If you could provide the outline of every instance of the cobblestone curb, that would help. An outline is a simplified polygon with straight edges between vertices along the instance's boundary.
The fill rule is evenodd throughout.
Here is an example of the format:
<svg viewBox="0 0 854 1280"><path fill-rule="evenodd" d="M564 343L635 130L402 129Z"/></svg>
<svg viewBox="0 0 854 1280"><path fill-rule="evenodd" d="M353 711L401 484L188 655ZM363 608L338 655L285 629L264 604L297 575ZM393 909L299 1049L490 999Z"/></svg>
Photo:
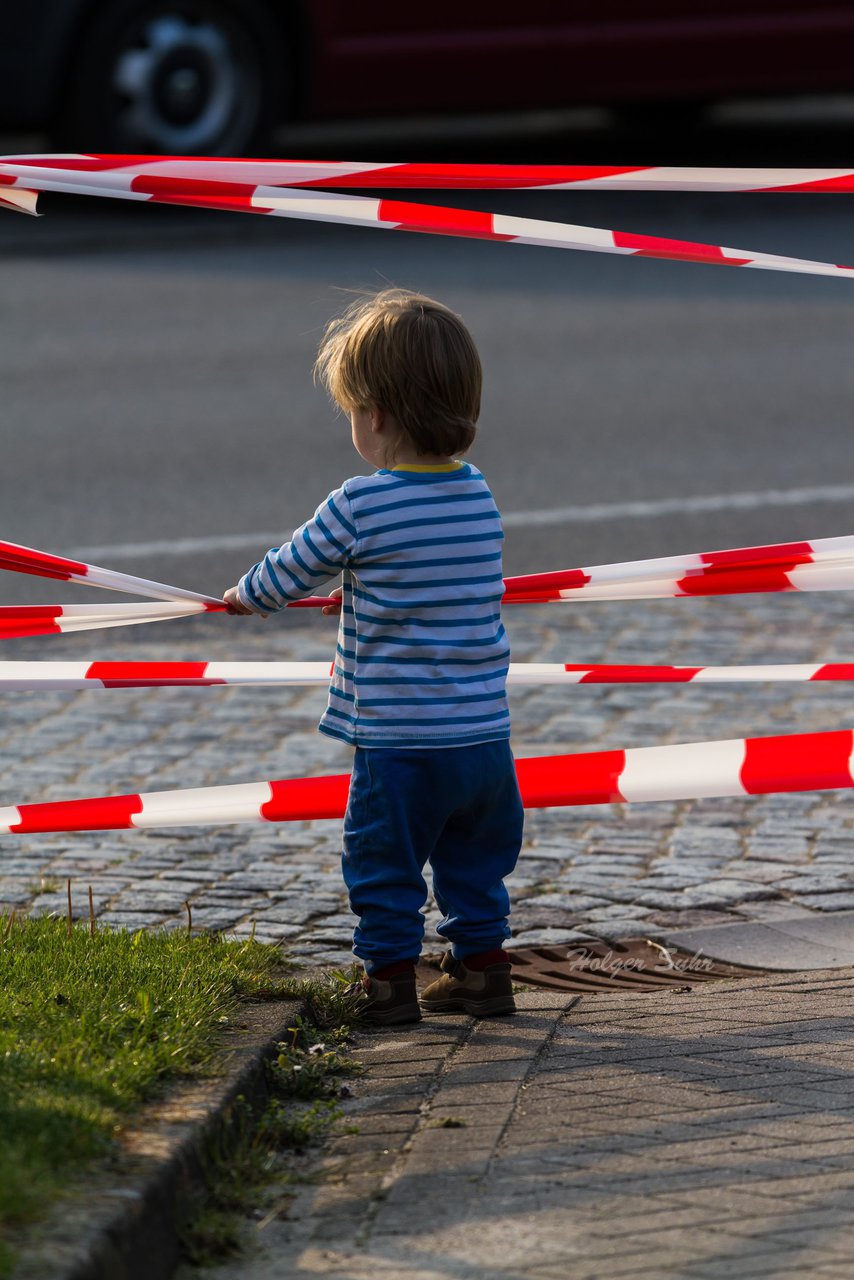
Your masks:
<svg viewBox="0 0 854 1280"><path fill-rule="evenodd" d="M236 1100L244 1097L252 1108L262 1105L267 1095L265 1064L301 1009L297 1001L275 1001L241 1004L235 1028L225 1037L217 1076L174 1088L165 1099L146 1108L136 1127L122 1132L122 1153L113 1169L98 1171L82 1181L71 1197L60 1202L47 1222L40 1222L22 1247L14 1280L155 1280L171 1275L180 1258L179 1230L195 1195L204 1190L204 1168L213 1153L226 1154L237 1136Z"/></svg>

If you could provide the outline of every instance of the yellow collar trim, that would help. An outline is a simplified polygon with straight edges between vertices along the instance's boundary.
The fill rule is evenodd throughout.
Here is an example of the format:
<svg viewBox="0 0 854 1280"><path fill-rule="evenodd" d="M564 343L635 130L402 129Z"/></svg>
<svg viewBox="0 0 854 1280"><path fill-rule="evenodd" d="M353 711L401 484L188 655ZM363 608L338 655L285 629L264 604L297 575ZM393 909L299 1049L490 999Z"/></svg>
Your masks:
<svg viewBox="0 0 854 1280"><path fill-rule="evenodd" d="M410 464L391 467L391 471L426 472L448 472L457 470L463 467L464 464L458 459L446 464L425 465L421 464Z"/></svg>

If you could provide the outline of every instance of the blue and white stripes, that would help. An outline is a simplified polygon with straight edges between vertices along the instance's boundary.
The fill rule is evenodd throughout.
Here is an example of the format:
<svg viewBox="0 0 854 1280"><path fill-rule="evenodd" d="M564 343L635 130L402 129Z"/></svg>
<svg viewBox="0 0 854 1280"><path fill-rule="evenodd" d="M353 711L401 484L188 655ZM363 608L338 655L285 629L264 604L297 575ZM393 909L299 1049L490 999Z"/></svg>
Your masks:
<svg viewBox="0 0 854 1280"><path fill-rule="evenodd" d="M510 724L505 691L509 649L499 612L503 592L500 517L484 477L470 464L456 463L437 468L408 467L352 478L330 495L288 544L272 551L242 579L238 590L246 606L268 613L316 590L342 571L343 595L336 659L321 731L361 747L452 746L509 738Z"/></svg>

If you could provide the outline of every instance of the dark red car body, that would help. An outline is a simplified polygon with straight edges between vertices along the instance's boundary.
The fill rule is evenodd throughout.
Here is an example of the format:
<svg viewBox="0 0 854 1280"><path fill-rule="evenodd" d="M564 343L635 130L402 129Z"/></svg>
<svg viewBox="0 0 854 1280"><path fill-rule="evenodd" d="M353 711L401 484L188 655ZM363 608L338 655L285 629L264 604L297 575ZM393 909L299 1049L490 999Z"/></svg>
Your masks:
<svg viewBox="0 0 854 1280"><path fill-rule="evenodd" d="M145 46L153 23L164 31L173 11L192 31L221 29L224 49L234 46L234 65L243 77L233 92L246 138L286 118L327 119L404 114L719 99L730 95L783 94L854 88L854 5L830 0L628 0L526 0L510 4L489 0L433 0L427 5L399 0L93 0L0 0L0 128L48 128L68 135L79 129L81 147L110 144L111 113L118 120L122 102L109 61L144 51L151 77L165 70ZM178 65L182 92L199 75Z"/></svg>
<svg viewBox="0 0 854 1280"><path fill-rule="evenodd" d="M312 117L408 111L471 110L718 98L735 94L767 94L854 88L854 5L850 3L810 3L806 0L644 0L525 0L521 3L491 3L487 0L432 0L429 5L386 3L354 4L344 0L316 0L311 8L312 45L306 102Z"/></svg>

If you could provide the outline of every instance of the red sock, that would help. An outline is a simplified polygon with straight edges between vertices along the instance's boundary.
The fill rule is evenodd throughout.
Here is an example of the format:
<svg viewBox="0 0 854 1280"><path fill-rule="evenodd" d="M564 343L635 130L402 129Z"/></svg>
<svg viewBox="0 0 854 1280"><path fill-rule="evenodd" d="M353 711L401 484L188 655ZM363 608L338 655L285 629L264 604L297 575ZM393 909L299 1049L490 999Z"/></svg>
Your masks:
<svg viewBox="0 0 854 1280"><path fill-rule="evenodd" d="M414 962L411 960L400 960L375 970L369 975L370 977L386 981L396 976L407 974L407 975L414 974Z"/></svg>
<svg viewBox="0 0 854 1280"><path fill-rule="evenodd" d="M469 971L482 971L493 965L510 963L510 956L501 947L479 954L464 956L462 962Z"/></svg>

